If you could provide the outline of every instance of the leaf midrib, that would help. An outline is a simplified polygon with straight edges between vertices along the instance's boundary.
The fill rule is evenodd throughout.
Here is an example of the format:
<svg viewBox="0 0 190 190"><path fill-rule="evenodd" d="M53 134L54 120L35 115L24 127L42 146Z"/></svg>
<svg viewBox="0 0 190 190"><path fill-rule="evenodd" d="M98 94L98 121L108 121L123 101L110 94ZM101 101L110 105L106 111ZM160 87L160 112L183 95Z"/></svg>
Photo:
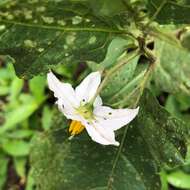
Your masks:
<svg viewBox="0 0 190 190"><path fill-rule="evenodd" d="M32 24L21 22L6 20L2 19L1 22L7 24L5 23L9 24L13 24L25 27L37 28L41 29L52 30L56 30L69 32L78 31L96 32L113 33L126 33L127 35L127 31L123 29L117 30L118 29L101 28L82 27L64 27L54 26L42 25L36 24Z"/></svg>

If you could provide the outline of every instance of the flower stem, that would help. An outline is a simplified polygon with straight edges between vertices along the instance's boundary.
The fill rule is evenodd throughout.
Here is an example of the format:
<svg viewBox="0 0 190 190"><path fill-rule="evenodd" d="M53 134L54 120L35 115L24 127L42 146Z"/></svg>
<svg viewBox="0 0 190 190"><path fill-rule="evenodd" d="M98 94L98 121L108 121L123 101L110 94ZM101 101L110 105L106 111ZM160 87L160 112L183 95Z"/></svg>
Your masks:
<svg viewBox="0 0 190 190"><path fill-rule="evenodd" d="M108 82L111 76L123 66L128 63L137 56L141 54L139 50L139 49L137 50L136 51L131 53L131 56L128 55L130 54L125 55L119 62L119 63L115 65L115 66L108 70L106 74L105 75L105 76L98 89L97 90L96 94L95 95L91 100L90 102L93 104L93 103L98 95L99 95L102 90Z"/></svg>

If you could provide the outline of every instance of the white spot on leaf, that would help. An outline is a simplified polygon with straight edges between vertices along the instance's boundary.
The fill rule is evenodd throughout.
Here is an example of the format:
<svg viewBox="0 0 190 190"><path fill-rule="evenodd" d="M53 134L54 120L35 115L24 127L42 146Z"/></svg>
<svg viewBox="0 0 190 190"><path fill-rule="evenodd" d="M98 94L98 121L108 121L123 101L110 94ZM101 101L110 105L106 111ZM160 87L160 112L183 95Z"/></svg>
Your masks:
<svg viewBox="0 0 190 190"><path fill-rule="evenodd" d="M62 26L65 26L66 24L67 23L63 20L58 20L57 23Z"/></svg>
<svg viewBox="0 0 190 190"><path fill-rule="evenodd" d="M38 12L43 12L47 9L43 6L39 6L41 7L37 7L36 10Z"/></svg>
<svg viewBox="0 0 190 190"><path fill-rule="evenodd" d="M82 22L82 17L78 16L76 16L72 18L72 24L75 25L76 25Z"/></svg>
<svg viewBox="0 0 190 190"><path fill-rule="evenodd" d="M74 42L76 38L74 34L69 34L71 35L67 35L66 38L66 42L68 45L72 45Z"/></svg>
<svg viewBox="0 0 190 190"><path fill-rule="evenodd" d="M40 52L40 53L44 51L44 48L38 48L38 52Z"/></svg>
<svg viewBox="0 0 190 190"><path fill-rule="evenodd" d="M37 46L37 42L27 39L28 40L24 40L24 45L29 48L35 48Z"/></svg>
<svg viewBox="0 0 190 190"><path fill-rule="evenodd" d="M96 36L92 36L91 38L90 36L89 43L90 44L94 44L96 41Z"/></svg>
<svg viewBox="0 0 190 190"><path fill-rule="evenodd" d="M53 17L49 17L41 16L41 17L44 22L48 24L52 24L54 22L54 18Z"/></svg>
<svg viewBox="0 0 190 190"><path fill-rule="evenodd" d="M6 29L6 26L4 25L0 25L0 31L2 31Z"/></svg>

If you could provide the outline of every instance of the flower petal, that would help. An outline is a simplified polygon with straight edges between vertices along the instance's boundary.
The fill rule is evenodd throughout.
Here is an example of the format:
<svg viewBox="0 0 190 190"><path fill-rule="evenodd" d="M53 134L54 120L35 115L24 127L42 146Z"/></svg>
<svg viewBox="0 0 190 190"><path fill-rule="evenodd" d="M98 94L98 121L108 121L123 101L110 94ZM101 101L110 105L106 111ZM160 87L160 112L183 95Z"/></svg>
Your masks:
<svg viewBox="0 0 190 190"><path fill-rule="evenodd" d="M69 106L65 107L61 99L58 99L56 102L56 103L58 106L59 111L60 111L64 114L67 119L75 120L80 121L81 119L80 115L79 115L75 113L75 109L72 107L67 107Z"/></svg>
<svg viewBox="0 0 190 190"><path fill-rule="evenodd" d="M95 94L99 85L100 85L101 80L101 76L100 72L94 72L90 74L76 87L75 92L76 92L76 96L81 103L81 101L88 102L93 98L93 97Z"/></svg>
<svg viewBox="0 0 190 190"><path fill-rule="evenodd" d="M62 103L63 104L65 108L75 107L75 108L79 106L80 103L81 102L77 101L76 95L75 97L75 92L71 85L67 83L61 83L51 71L47 76L48 84L49 88L54 92L54 96L59 99L61 99Z"/></svg>
<svg viewBox="0 0 190 190"><path fill-rule="evenodd" d="M130 122L135 118L138 113L139 109L139 107L135 109L113 109L109 107L105 106L98 106L100 107L95 107L94 112L95 117L100 124L106 128L106 127L110 128L115 131L116 130L124 126Z"/></svg>
<svg viewBox="0 0 190 190"><path fill-rule="evenodd" d="M118 143L115 139L115 135L113 130L110 130L110 128L105 128L98 124L99 123L93 123L95 122L90 123L86 121L83 120L82 124L84 125L89 135L92 139L94 141L101 144L106 145L112 145L119 146L119 141Z"/></svg>
<svg viewBox="0 0 190 190"><path fill-rule="evenodd" d="M93 105L94 107L101 106L103 103L101 97L98 95L95 100Z"/></svg>

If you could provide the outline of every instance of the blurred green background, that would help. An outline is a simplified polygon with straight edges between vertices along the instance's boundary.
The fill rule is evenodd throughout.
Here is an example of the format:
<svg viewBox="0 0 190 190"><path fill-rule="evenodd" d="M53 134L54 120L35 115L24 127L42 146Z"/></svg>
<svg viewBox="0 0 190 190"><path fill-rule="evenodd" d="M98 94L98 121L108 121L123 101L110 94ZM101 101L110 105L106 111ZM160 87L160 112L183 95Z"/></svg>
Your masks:
<svg viewBox="0 0 190 190"><path fill-rule="evenodd" d="M54 104L55 99L50 94L47 88L46 76L38 76L28 81L23 79L19 79L15 74L14 69L12 64L5 64L0 60L0 190L6 189L12 190L23 189L30 190L34 189L34 184L31 175L29 160L30 146L31 139L40 131L44 131L50 129L53 113L56 108ZM73 72L75 72L76 67L59 67L54 70L57 74L62 76L64 80L72 83Z"/></svg>

